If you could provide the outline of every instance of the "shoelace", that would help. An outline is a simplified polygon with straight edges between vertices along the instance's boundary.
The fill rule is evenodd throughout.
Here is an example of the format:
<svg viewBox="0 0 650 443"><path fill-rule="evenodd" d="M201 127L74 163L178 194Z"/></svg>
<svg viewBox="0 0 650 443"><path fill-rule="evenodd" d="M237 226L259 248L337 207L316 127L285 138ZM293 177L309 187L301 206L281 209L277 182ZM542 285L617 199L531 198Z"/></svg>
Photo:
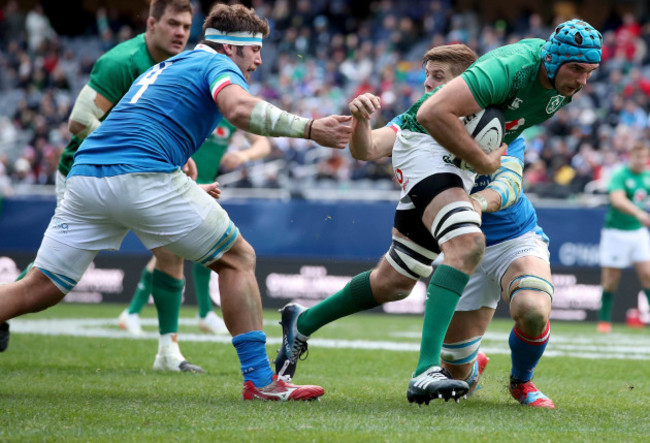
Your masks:
<svg viewBox="0 0 650 443"><path fill-rule="evenodd" d="M297 337L296 336L292 349L290 358L291 362L296 363L299 358L302 362L307 358L309 353L308 350L308 342L304 341ZM303 354L305 354L304 358L301 358Z"/></svg>
<svg viewBox="0 0 650 443"><path fill-rule="evenodd" d="M446 368L443 368L439 370L426 372L427 376L438 380L445 379L451 379L453 378L451 374Z"/></svg>

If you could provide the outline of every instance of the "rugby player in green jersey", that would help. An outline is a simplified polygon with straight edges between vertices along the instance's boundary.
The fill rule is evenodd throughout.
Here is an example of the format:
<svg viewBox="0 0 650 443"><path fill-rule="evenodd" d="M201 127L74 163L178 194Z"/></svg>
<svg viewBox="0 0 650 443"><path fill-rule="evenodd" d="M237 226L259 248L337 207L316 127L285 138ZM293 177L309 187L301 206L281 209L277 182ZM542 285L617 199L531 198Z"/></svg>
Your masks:
<svg viewBox="0 0 650 443"><path fill-rule="evenodd" d="M609 204L601 237L600 247L601 281L603 289L597 331L604 333L611 332L611 313L614 295L618 287L622 269L633 265L640 280L644 292L650 303L650 235L648 231L650 224L650 215L644 209L650 189L650 171L646 170L650 156L650 149L647 144L637 142L630 148L628 163L613 173L608 186Z"/></svg>
<svg viewBox="0 0 650 443"><path fill-rule="evenodd" d="M444 251L444 259L432 276L427 294L420 358L408 390L408 400L424 404L435 398L459 398L469 386L462 387L441 369L440 357L445 336L459 299L472 273L482 258L486 241L480 230L480 212L488 208L488 202L471 199L468 194L466 171L455 170L450 153L473 166L473 172L488 174L496 170L499 159L485 153L467 133L459 118L493 105L503 112L507 123L505 143L510 144L528 127L544 121L570 101L573 94L580 90L600 61L602 39L599 33L582 20L572 20L558 26L548 41L529 39L497 49L483 56L458 77L436 91L428 93L403 115L396 148L392 150L394 168L404 191L400 202L414 205L426 231L433 235L433 244L427 248L399 244L403 267L417 277L430 275L430 262L437 252ZM343 314L343 307L334 307L322 317L302 315L303 310L290 305L282 309L283 343L276 360L276 370L292 375L298 358L306 349L308 335L334 318L377 305L379 295L370 292L368 275L362 275L345 288L346 295L355 299L343 305L350 311ZM530 275L515 279L505 292L510 300L513 296L528 297L531 293L548 295L535 298L534 309L512 312L513 319L524 322L526 333L517 330L517 362L513 359L513 367L534 367L541 356L550 335L548 320L553 289L549 275L541 273L545 278ZM516 371L524 375L511 379L510 392L523 404L540 407L553 407L553 403L533 386L531 381L532 371ZM361 143L372 147L370 153L388 155L393 143L377 143L374 136L372 142ZM377 105L360 101L356 113L371 112ZM522 270L513 268L512 273L501 281L508 280ZM379 279L380 273L375 273L375 283ZM381 129L388 135L390 129ZM320 311L312 308L313 315ZM353 134L351 146L357 135Z"/></svg>
<svg viewBox="0 0 650 443"><path fill-rule="evenodd" d="M528 39L490 51L458 77L424 101L417 113L417 122L448 151L473 166L477 173L490 173L490 158L469 135L463 126L460 117L475 113L490 106L496 107L503 112L506 123L505 143L510 143L526 129L549 119L562 107L571 102L573 95L580 91L600 63L601 57L602 35L589 24L578 18L559 24L546 42L541 39ZM424 396L440 377L429 377L429 368L439 366L443 340L461 295L471 274L479 263L485 250L485 238L480 234L473 237L475 241L454 246L452 239L441 245L445 258L432 276L427 295L419 362L409 388L410 395ZM425 224L434 234L442 224L442 214L450 214L459 202L470 203L476 212L483 206L480 201L472 200L460 186L454 186L429 196L429 203L421 207ZM549 282L538 278L519 279L508 288L507 294L511 299L526 290L535 290L548 295L538 309L550 312L553 290ZM525 342L548 341L550 330L545 315L524 317L528 333L518 337ZM510 392L532 400L528 392L532 381L510 377ZM468 211L466 220L457 217L453 226L446 226L445 235L448 239L455 228L459 231L474 219ZM529 355L529 360L540 359L538 355ZM458 239L468 238L468 235L458 235Z"/></svg>

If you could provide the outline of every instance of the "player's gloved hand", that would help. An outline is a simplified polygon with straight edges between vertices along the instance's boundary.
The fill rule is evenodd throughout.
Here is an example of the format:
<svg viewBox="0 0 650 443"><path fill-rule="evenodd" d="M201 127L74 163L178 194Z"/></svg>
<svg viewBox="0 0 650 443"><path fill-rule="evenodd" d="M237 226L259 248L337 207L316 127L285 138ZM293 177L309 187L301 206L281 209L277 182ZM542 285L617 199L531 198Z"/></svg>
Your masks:
<svg viewBox="0 0 650 443"><path fill-rule="evenodd" d="M189 177L193 180L196 180L198 176L198 170L196 164L192 158L189 158L186 164L183 166L182 171Z"/></svg>
<svg viewBox="0 0 650 443"><path fill-rule="evenodd" d="M349 108L352 116L358 120L369 120L371 115L378 110L381 109L381 101L379 97L370 93L365 93L352 100L349 104Z"/></svg>
<svg viewBox="0 0 650 443"><path fill-rule="evenodd" d="M313 121L311 132L311 139L323 146L344 149L348 142L352 132L350 123L353 116L332 115L327 117L317 119Z"/></svg>
<svg viewBox="0 0 650 443"><path fill-rule="evenodd" d="M218 182L214 182L210 184L200 184L199 187L201 188L211 196L216 199L220 198L221 193L221 189L219 188L219 184Z"/></svg>

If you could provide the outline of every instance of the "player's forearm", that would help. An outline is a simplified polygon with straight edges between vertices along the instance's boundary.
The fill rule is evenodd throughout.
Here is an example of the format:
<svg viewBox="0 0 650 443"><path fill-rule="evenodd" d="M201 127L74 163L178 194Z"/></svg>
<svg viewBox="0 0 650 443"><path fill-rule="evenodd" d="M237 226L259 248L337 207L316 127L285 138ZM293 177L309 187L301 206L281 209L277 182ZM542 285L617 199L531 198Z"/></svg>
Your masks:
<svg viewBox="0 0 650 443"><path fill-rule="evenodd" d="M644 216L645 211L637 206L631 201L626 197L623 191L614 191L610 193L610 202L614 208L626 214L639 218Z"/></svg>
<svg viewBox="0 0 650 443"><path fill-rule="evenodd" d="M97 105L97 99L98 95L96 91L87 85L85 85L80 92L72 109L68 124L68 128L71 133L79 138L84 139L98 127L101 123L101 119L108 110Z"/></svg>
<svg viewBox="0 0 650 443"><path fill-rule="evenodd" d="M516 203L521 192L522 183L523 165L519 159L509 156L503 156L501 159L501 167L491 177L491 181L485 189L490 190L496 193L499 197L499 206L493 211L487 211L492 212L504 209Z"/></svg>
<svg viewBox="0 0 650 443"><path fill-rule="evenodd" d="M359 120L356 118L352 118L352 132L349 144L350 153L354 159L367 161L372 159L373 145L370 122L369 120Z"/></svg>
<svg viewBox="0 0 650 443"><path fill-rule="evenodd" d="M237 85L231 85L224 88L217 96L216 101L224 117L232 124L238 128L257 135L279 137L309 138L310 120L282 110L267 102L253 96Z"/></svg>
<svg viewBox="0 0 650 443"><path fill-rule="evenodd" d="M249 140L251 143L250 147L239 152L245 157L245 161L253 161L261 159L265 157L270 154L271 150L271 144L270 140L266 137L255 135L251 137L249 133Z"/></svg>
<svg viewBox="0 0 650 443"><path fill-rule="evenodd" d="M394 130L387 127L371 130L369 125L362 127L360 131L355 129L355 119L353 119L353 130L349 145L352 156L357 159L362 160L369 161L391 156L394 143L396 139L396 134ZM360 128L363 123L359 121L358 125ZM356 137L359 134L360 138Z"/></svg>
<svg viewBox="0 0 650 443"><path fill-rule="evenodd" d="M498 211L501 207L501 196L495 191L491 189L484 189L480 191L472 194L471 193L470 197L477 201L483 213L493 213Z"/></svg>

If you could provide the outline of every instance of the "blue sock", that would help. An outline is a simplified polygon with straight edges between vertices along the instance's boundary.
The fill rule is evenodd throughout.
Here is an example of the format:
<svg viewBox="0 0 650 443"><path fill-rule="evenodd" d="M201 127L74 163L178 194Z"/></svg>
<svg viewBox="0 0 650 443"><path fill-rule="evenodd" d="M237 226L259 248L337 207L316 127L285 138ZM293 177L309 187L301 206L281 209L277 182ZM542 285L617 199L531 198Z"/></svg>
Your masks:
<svg viewBox="0 0 650 443"><path fill-rule="evenodd" d="M512 378L521 381L528 381L532 379L534 370L545 350L550 336L550 322L548 322L546 327L541 335L537 337L527 337L515 326L510 333L509 342L511 351L512 369L511 374Z"/></svg>
<svg viewBox="0 0 650 443"><path fill-rule="evenodd" d="M265 346L266 340L266 334L262 331L250 331L233 337L232 342L237 352L240 361L244 382L251 380L256 387L262 387L266 386L272 382L273 373L271 369Z"/></svg>

